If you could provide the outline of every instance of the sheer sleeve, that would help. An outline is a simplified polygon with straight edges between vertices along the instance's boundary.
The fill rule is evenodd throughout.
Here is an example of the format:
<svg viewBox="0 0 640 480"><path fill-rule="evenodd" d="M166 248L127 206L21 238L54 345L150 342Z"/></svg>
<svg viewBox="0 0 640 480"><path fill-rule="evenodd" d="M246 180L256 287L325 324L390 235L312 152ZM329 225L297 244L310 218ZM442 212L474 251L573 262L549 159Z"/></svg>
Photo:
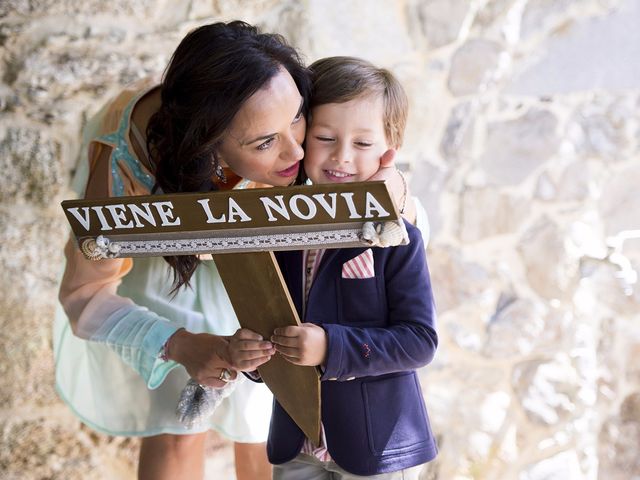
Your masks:
<svg viewBox="0 0 640 480"><path fill-rule="evenodd" d="M72 237L65 247L66 265L59 292L59 299L75 335L86 340L105 343L142 376L149 388L157 388L169 372L178 365L174 362L161 360L158 355L165 342L179 327L175 324L141 306L135 304L131 299L118 295L117 290L122 278L130 271L133 265L132 259L115 259L95 261L87 260L78 249ZM85 198L109 197L111 147L94 142L89 149L89 172Z"/></svg>
<svg viewBox="0 0 640 480"><path fill-rule="evenodd" d="M429 242L430 236L430 225L427 213L422 204L418 198L414 196L413 199L415 203L416 213L416 221L415 226L420 230L425 248L427 247Z"/></svg>

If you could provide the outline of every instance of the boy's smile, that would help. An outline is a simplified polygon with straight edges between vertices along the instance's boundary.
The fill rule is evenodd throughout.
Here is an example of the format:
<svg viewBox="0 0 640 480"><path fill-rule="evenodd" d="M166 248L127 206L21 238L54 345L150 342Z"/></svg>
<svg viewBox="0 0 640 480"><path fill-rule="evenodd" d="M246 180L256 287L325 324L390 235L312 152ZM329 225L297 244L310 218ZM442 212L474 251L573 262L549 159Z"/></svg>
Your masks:
<svg viewBox="0 0 640 480"><path fill-rule="evenodd" d="M306 153L304 161L305 171L313 183L340 183L366 181L378 171L382 154L388 150L383 121L383 99L375 94L351 100L347 102L325 104L314 107L311 113L311 120L306 139Z"/></svg>

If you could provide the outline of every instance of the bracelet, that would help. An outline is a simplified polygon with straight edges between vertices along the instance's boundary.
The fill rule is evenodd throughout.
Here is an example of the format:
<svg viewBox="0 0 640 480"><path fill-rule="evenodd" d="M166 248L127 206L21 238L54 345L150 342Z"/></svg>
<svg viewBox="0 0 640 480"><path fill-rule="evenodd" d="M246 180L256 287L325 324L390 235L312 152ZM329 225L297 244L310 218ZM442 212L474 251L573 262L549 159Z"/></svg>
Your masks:
<svg viewBox="0 0 640 480"><path fill-rule="evenodd" d="M403 195L400 210L399 209L400 214L404 214L405 209L407 200L408 186L404 175L400 169L396 168L396 170L400 176L401 179L403 184Z"/></svg>
<svg viewBox="0 0 640 480"><path fill-rule="evenodd" d="M169 361L169 341L171 337L169 337L162 346L159 353L159 359L165 362Z"/></svg>
<svg viewBox="0 0 640 480"><path fill-rule="evenodd" d="M158 355L159 359L166 362L169 361L169 343L172 337L181 330L184 330L184 328L180 328L177 330L171 335L169 337L162 346Z"/></svg>

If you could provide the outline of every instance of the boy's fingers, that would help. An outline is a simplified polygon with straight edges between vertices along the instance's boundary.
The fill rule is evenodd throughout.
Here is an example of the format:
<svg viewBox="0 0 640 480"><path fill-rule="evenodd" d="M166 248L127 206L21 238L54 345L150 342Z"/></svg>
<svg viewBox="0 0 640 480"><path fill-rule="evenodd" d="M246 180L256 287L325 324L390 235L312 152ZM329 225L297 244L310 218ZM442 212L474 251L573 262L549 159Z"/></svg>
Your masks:
<svg viewBox="0 0 640 480"><path fill-rule="evenodd" d="M299 358L300 352L298 348L288 347L286 346L276 345L276 350L281 354L288 357Z"/></svg>
<svg viewBox="0 0 640 480"><path fill-rule="evenodd" d="M286 326L288 327L284 327L276 328L273 333L274 336L280 336L293 337L297 336L299 327L297 326Z"/></svg>
<svg viewBox="0 0 640 480"><path fill-rule="evenodd" d="M293 364L299 365L301 363L301 359L299 357L295 356L291 356L280 353L282 357L283 358L289 362Z"/></svg>
<svg viewBox="0 0 640 480"><path fill-rule="evenodd" d="M297 365L300 365L301 363L302 362L298 359L292 357L288 357L283 355L283 358L290 363Z"/></svg>
<svg viewBox="0 0 640 480"><path fill-rule="evenodd" d="M275 334L272 338L272 340L273 344L277 347L279 345L289 347L296 347L298 344L298 337L275 336Z"/></svg>

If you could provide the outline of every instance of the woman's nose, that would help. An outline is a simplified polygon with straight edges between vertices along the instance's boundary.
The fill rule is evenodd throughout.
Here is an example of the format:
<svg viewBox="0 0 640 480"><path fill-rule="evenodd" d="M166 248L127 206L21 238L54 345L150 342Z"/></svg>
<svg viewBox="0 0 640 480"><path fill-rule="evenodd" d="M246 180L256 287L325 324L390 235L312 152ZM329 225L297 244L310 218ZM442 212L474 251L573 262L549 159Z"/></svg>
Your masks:
<svg viewBox="0 0 640 480"><path fill-rule="evenodd" d="M286 147L284 152L286 156L295 160L301 160L304 156L304 151L301 145L293 135L288 138Z"/></svg>

